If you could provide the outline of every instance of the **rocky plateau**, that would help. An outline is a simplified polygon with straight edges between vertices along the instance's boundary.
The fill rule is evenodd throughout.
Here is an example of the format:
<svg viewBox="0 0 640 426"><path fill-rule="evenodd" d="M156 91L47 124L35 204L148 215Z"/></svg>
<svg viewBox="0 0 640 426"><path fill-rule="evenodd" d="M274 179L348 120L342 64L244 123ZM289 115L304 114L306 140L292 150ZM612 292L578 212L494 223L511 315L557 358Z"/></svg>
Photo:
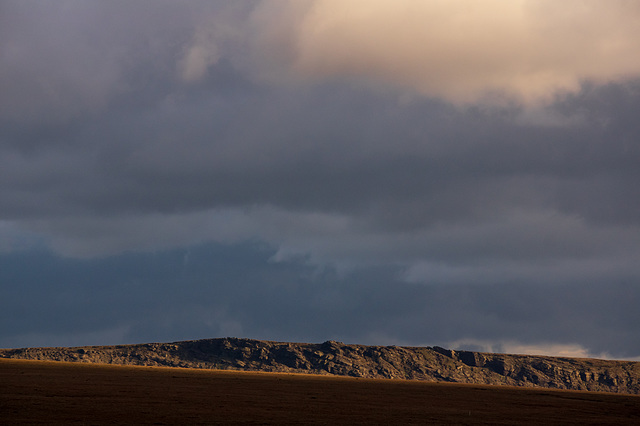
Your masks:
<svg viewBox="0 0 640 426"><path fill-rule="evenodd" d="M499 354L452 350L436 347L366 346L330 341L319 344L274 342L235 338L219 338L190 341L107 346L7 349L0 349L0 358L26 359L111 364L273 372L336 375L369 378L402 379L442 382L533 387L640 394L640 362L541 356Z"/></svg>

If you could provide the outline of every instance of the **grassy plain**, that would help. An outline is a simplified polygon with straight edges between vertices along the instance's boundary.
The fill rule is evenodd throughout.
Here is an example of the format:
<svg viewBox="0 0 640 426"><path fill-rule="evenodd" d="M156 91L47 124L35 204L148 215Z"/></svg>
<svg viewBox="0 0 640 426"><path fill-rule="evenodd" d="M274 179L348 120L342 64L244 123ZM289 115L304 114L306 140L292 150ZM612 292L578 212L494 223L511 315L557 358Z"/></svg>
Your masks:
<svg viewBox="0 0 640 426"><path fill-rule="evenodd" d="M360 379L341 377L124 366L0 359L0 424L295 424L524 424L603 425L640 424L640 396L603 393L436 383L377 379Z"/></svg>

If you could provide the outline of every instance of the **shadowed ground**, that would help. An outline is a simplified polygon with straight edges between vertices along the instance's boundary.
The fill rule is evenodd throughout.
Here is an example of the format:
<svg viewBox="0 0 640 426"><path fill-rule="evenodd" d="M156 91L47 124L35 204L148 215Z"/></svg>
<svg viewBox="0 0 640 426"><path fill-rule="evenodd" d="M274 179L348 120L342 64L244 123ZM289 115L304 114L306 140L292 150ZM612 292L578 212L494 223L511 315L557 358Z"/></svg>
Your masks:
<svg viewBox="0 0 640 426"><path fill-rule="evenodd" d="M3 424L224 424L489 424L640 424L640 396L557 390L446 384L399 380L366 379L324 376L196 370L172 368L140 367L0 359L0 418Z"/></svg>

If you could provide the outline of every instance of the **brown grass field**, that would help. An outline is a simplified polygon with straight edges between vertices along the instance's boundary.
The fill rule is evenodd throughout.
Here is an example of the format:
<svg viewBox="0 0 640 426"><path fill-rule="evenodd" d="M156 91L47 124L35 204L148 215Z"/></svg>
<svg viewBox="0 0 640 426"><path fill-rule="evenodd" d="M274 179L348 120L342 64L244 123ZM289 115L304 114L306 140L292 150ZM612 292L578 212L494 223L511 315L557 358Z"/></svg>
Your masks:
<svg viewBox="0 0 640 426"><path fill-rule="evenodd" d="M429 383L415 381L360 379L341 377L123 366L0 359L0 424L280 424L546 424L594 424L603 425L640 424L640 396L557 390Z"/></svg>

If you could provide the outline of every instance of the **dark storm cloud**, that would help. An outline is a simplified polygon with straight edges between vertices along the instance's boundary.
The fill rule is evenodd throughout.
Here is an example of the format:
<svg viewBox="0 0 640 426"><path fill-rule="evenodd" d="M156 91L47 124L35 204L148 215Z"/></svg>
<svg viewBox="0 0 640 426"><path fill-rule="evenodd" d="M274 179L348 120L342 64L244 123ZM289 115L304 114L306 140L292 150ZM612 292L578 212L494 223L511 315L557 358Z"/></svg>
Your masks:
<svg viewBox="0 0 640 426"><path fill-rule="evenodd" d="M636 308L640 295L637 285L627 282L610 282L606 287L589 282L579 286L536 286L513 284L456 287L411 285L397 280L394 269L381 267L371 270L360 270L341 277L330 269L318 270L296 261L276 263L269 261L274 252L272 248L254 244L227 246L209 244L183 249L136 255L127 255L97 260L66 260L45 252L0 256L0 280L16 284L4 288L1 305L2 325L0 347L32 345L39 337L38 344L99 344L150 341L165 341L237 334L256 338L319 342L329 339L375 344L445 344L466 339L477 342L533 341L560 345L579 342L590 353L621 357L637 356L640 350L636 338L640 318Z"/></svg>
<svg viewBox="0 0 640 426"><path fill-rule="evenodd" d="M5 218L21 219L26 226L56 235L77 235L83 216L103 217L86 237L87 252L99 231L113 236L112 223L124 215L141 216L158 213L176 218L196 212L230 208L255 210L261 205L300 214L312 212L348 217L354 239L375 234L380 246L391 245L387 252L406 250L408 258L486 257L528 257L581 256L613 252L619 247L637 253L637 170L637 145L631 137L617 138L612 127L619 104L608 99L609 107L596 109L585 103L564 111L565 117L590 117L575 125L543 126L517 122L512 111L456 110L434 101L419 101L399 106L392 97L368 94L343 87L323 87L284 95L253 87L238 77L236 95L217 93L215 89L189 92L173 104L152 104L147 108L118 105L99 117L66 127L60 136L51 131L47 146L29 154L7 148L2 171L4 181L2 209ZM406 232L425 234L423 241L411 244ZM168 230L149 228L149 241ZM619 103L629 105L629 90ZM593 92L591 98L605 97Z"/></svg>
<svg viewBox="0 0 640 426"><path fill-rule="evenodd" d="M391 33L375 53L356 49L363 40L349 41L358 54L336 57L340 49L322 54L334 68L308 68L333 38L316 39L313 17L325 16L332 23L340 6L319 1L297 6L256 2L106 3L64 1L53 3L2 2L0 17L0 121L0 248L7 320L14 331L2 331L6 344L61 338L176 339L221 334L300 340L335 338L376 342L486 344L574 344L593 352L638 357L639 348L628 342L638 323L628 301L635 301L640 273L640 144L640 83L626 52L636 42L627 35L637 30L627 22L618 35L618 50L590 56L581 51L558 64L546 62L544 36L527 46L534 65L550 77L530 83L520 74L500 89L520 92L489 99L478 95L512 63L493 56L465 95L460 92L445 56L436 73L444 85L423 79L430 62L410 49L398 58L402 73L391 75L377 58L400 41ZM217 267L178 261L181 247L219 243L209 256L227 259ZM266 252L233 245L247 241L263 241L269 248ZM519 17L520 6L494 0L490 8L505 7ZM615 2L603 26L624 11L623 3ZM33 292L43 297L31 307L22 300ZM517 309L523 300L533 300L541 309ZM438 323L439 316L448 319L426 332L416 324ZM606 7L595 2L581 20ZM598 66L601 55L612 58L609 68ZM511 26L501 21L497 39ZM397 86L404 71L413 78ZM386 16L377 2L373 16ZM166 333L154 327L164 317ZM338 25L347 37L355 28ZM394 8L392 22L403 22ZM449 37L445 27L433 35ZM485 24L471 21L475 32ZM541 14L528 16L537 25ZM33 271L20 265L37 264Z"/></svg>
<svg viewBox="0 0 640 426"><path fill-rule="evenodd" d="M565 210L594 220L603 214L594 211L598 205L632 201L635 188L628 183L636 177L637 148L632 138L635 128L625 129L632 134L620 139L611 124L601 125L596 120L574 126L542 128L514 122L508 112L455 111L436 103L425 101L406 106L393 105L394 99L353 91L347 99L343 95L345 87L323 88L285 96L254 91L232 97L215 93L191 93L168 105L160 103L134 111L118 105L100 117L60 129L43 129L45 147L32 154L6 149L12 161L4 168L7 180L31 182L34 197L39 196L36 178L40 178L43 192L56 185L61 203L108 213L130 210L190 211L196 209L265 203L292 209L336 211L367 211L392 225L395 210L404 226L421 226L435 220L476 217L531 204ZM39 136L32 130L12 136L8 129L6 139L16 143L21 137L32 141ZM607 110L597 111L599 120L611 123L616 103ZM570 112L576 114L584 112L585 105ZM22 214L37 214L26 207ZM417 217L406 222L410 211ZM571 192L575 201L566 200ZM52 205L41 205L44 212ZM383 211L388 205L394 212Z"/></svg>

